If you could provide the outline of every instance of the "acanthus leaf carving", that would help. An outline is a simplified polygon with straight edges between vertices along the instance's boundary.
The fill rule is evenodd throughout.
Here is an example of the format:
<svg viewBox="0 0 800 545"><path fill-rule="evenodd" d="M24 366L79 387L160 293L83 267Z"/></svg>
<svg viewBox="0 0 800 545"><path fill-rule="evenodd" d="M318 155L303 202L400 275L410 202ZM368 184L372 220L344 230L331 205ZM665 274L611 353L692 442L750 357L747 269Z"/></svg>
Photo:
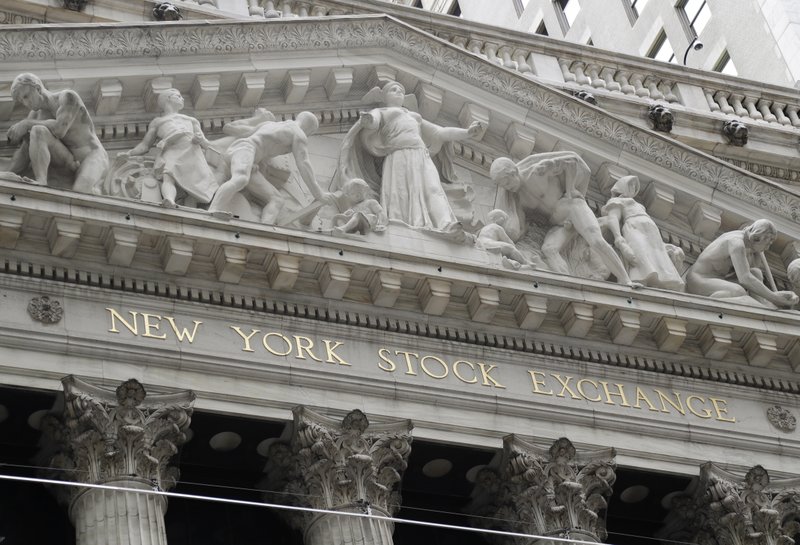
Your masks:
<svg viewBox="0 0 800 545"><path fill-rule="evenodd" d="M743 478L718 468L710 462L702 466L698 483L673 500L671 509L657 537L667 540L678 540L696 543L700 545L794 545L794 537L800 529L800 478L771 482L768 472L761 466L752 467Z"/></svg>
<svg viewBox="0 0 800 545"><path fill-rule="evenodd" d="M185 431L190 426L194 393L190 391L168 394L148 395L143 386L135 379L128 380L112 391L90 385L72 376L64 378L65 406L63 415L49 414L43 420L43 431L49 443L42 453L57 478L86 483L101 483L116 479L133 477L152 482L162 490L173 487L177 473L169 464L178 447L186 441ZM77 489L70 489L64 499L70 499Z"/></svg>
<svg viewBox="0 0 800 545"><path fill-rule="evenodd" d="M557 439L549 449L543 449L510 435L505 439L502 459L497 468L486 468L479 474L469 510L475 517L474 522L476 526L495 528L500 520L505 522L501 526L504 530L531 535L579 537L588 541L597 541L606 538L605 511L615 478L615 452L611 449L578 453L573 444L566 438ZM512 543L521 545L528 542L524 537L493 537L497 543Z"/></svg>
<svg viewBox="0 0 800 545"><path fill-rule="evenodd" d="M411 448L411 422L406 420L371 426L364 412L353 410L340 423L303 407L294 409L294 418L291 441L287 443L278 442L271 446L266 471L267 498L320 509L335 510L366 506L386 514L394 514L399 507L399 495L396 488L406 467ZM307 513L288 514L288 521L297 528L308 529L315 517Z"/></svg>

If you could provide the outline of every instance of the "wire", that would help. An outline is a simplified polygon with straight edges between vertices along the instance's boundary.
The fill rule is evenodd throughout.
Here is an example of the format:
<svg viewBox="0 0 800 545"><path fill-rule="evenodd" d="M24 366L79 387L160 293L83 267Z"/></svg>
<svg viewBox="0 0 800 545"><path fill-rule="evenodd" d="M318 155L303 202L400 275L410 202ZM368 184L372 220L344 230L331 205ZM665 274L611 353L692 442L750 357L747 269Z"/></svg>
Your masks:
<svg viewBox="0 0 800 545"><path fill-rule="evenodd" d="M532 539L544 539L554 542L578 545L597 545L597 543L570 538L565 538L469 527L425 521L397 518L369 513L363 513L339 511L298 506L285 505L200 495L171 492L155 489L150 490L128 488L109 485L69 482L43 478L6 475L0 474L0 480L4 480L80 488L86 488L108 490L120 492L130 492L156 496L222 503L245 506L276 509L276 510L295 511L326 515L330 515L365 518L399 524L404 524L502 536Z"/></svg>
<svg viewBox="0 0 800 545"><path fill-rule="evenodd" d="M286 496L302 498L313 498L313 495L257 488L242 487L190 481L176 480L175 483L190 486L249 492L261 494L268 493L278 496ZM228 498L159 491L165 495L193 499L273 507L277 509L307 510L312 511L314 509L259 502L252 502ZM511 523L515 520L503 518L478 515L398 504L390 504L390 507L401 508L404 512L412 511L459 517L476 518L489 521ZM19 477L0 474L0 479L68 485L85 488L108 488L114 490L133 491L147 493L149 492L138 489L128 489L103 485L95 485L28 477ZM679 545L695 545L688 542L682 542L610 530L609 534L645 540L672 543ZM88 473L88 471L20 464L13 464L0 462L0 466L40 470ZM416 524L429 524L422 521L414 521L410 519L400 519L383 517L387 520L403 523ZM471 531L484 531L469 527L451 526L455 528ZM336 514L343 514L341 511L321 511ZM569 539L569 543L580 543L573 539ZM438 523L429 523L433 526ZM490 533L494 531L484 530ZM554 539L548 536L547 539Z"/></svg>

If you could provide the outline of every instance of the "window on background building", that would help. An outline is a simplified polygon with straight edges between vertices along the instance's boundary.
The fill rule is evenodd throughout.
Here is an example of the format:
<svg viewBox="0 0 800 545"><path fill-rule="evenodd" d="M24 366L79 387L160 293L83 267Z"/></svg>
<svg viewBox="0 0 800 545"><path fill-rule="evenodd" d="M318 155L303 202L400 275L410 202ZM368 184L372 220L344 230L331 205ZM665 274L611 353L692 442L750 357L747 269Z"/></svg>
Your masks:
<svg viewBox="0 0 800 545"><path fill-rule="evenodd" d="M520 17L524 11L528 4L530 0L512 0L518 17Z"/></svg>
<svg viewBox="0 0 800 545"><path fill-rule="evenodd" d="M447 13L450 15L460 17L462 14L460 6L458 0L454 0L454 1Z"/></svg>
<svg viewBox="0 0 800 545"><path fill-rule="evenodd" d="M549 36L549 34L546 26L544 20L542 20L538 25L534 25L535 30L533 32L536 34L545 36Z"/></svg>
<svg viewBox="0 0 800 545"><path fill-rule="evenodd" d="M423 9L422 0L414 0L414 1L411 5L411 7Z"/></svg>
<svg viewBox="0 0 800 545"><path fill-rule="evenodd" d="M729 53L725 49L713 69L714 71L729 75L735 76L739 75L730 57Z"/></svg>
<svg viewBox="0 0 800 545"><path fill-rule="evenodd" d="M653 59L666 62L676 62L674 51L663 29L662 29L646 56Z"/></svg>
<svg viewBox="0 0 800 545"><path fill-rule="evenodd" d="M594 45L593 41L591 37L589 37L586 43L586 45L593 46L595 46Z"/></svg>
<svg viewBox="0 0 800 545"><path fill-rule="evenodd" d="M645 6L649 0L622 0L624 6L628 15L631 25L635 23L639 16L641 11Z"/></svg>
<svg viewBox="0 0 800 545"><path fill-rule="evenodd" d="M561 24L563 32L566 33L574 22L580 10L580 6L577 0L553 0L559 20Z"/></svg>
<svg viewBox="0 0 800 545"><path fill-rule="evenodd" d="M685 23L689 27L692 36L699 36L709 21L711 16L711 12L706 0L682 0L676 5Z"/></svg>

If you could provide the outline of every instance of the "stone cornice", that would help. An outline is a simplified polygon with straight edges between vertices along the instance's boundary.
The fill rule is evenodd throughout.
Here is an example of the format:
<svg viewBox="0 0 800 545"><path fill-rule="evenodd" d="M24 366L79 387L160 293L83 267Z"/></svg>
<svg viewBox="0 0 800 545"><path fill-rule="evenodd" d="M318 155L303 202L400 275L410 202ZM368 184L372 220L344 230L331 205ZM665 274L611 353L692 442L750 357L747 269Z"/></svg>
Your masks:
<svg viewBox="0 0 800 545"><path fill-rule="evenodd" d="M198 302L247 309L262 309L269 314L297 316L322 321L500 348L549 357L562 358L793 393L800 391L791 369L799 371L800 341L794 340L800 321L797 312L775 311L721 302L687 294L644 289L634 292L617 284L574 278L538 270L535 275L500 269L479 251L461 252L458 262L437 255L437 249L413 251L393 248L387 239L336 238L321 234L242 221L220 222L196 211L165 211L147 204L6 183L1 192L0 231L6 250L0 271L6 275L58 280L65 283L154 296L161 299ZM350 289L371 299L372 304L347 300L343 295ZM594 332L591 349L580 349L590 330ZM431 299L445 305L438 313L429 310ZM751 366L771 365L769 372L756 372ZM195 248L205 248L206 257L194 255ZM262 294L265 287L273 288L268 299ZM395 299L386 304L384 295L392 293ZM700 349L708 359L697 361ZM394 305L399 296L405 304ZM83 237L84 229L95 234Z"/></svg>
<svg viewBox="0 0 800 545"><path fill-rule="evenodd" d="M481 58L387 16L344 16L336 17L251 22L231 21L207 23L76 25L33 30L20 26L10 26L0 33L0 59L6 63L50 60L56 62L108 58L182 56L188 55L265 54L281 51L381 48L414 60L442 73L526 108L533 116L549 119L617 147L621 153L627 153L698 182L714 191L719 191L753 207L795 222L800 221L800 199L769 180L759 178L656 133L636 127L606 112Z"/></svg>

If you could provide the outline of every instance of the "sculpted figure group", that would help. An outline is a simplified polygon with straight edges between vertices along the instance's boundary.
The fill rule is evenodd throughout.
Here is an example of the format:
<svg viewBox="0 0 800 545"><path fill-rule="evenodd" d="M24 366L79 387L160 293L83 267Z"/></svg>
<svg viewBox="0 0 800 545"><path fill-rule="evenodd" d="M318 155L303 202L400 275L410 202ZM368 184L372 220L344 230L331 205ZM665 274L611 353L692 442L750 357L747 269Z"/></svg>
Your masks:
<svg viewBox="0 0 800 545"><path fill-rule="evenodd" d="M597 216L586 201L591 169L577 153L565 151L535 154L516 162L502 156L491 163L490 178L498 185L496 206L469 235L458 218L448 193L455 180L450 143L480 136L486 127L474 122L469 128L441 127L424 119L412 109L402 84L393 81L369 91L364 102L380 105L363 113L345 137L329 192L324 191L317 180L309 156L308 138L318 129L317 117L302 111L292 120L280 121L261 107L249 118L228 123L223 127L224 137L209 142L196 119L180 113L185 103L178 89L167 89L157 97L161 114L151 121L143 140L130 151L117 154L113 165L96 135L90 115L79 95L70 89L51 93L34 74L19 74L10 88L13 98L31 110L27 118L9 127L8 139L18 147L3 178L97 194L107 192L113 171L123 172L133 158L153 155L150 178L158 181L161 206L198 208L222 220L237 217L273 224L303 226L346 236L386 231L392 224L420 230L497 255L500 264L515 270L543 269L565 274L605 279L612 275L617 282L634 288L645 286L678 291L775 308L792 307L798 303L797 292L777 290L764 254L778 234L772 222L760 219L739 230L725 233L707 246L682 276L684 255L681 249L663 242L657 225L635 198L641 188L637 176L621 176L612 187L610 197ZM799 259L789 266L789 279L800 293L800 263ZM531 233L544 225L543 238L537 242ZM295 160L293 169L285 159L289 155Z"/></svg>

